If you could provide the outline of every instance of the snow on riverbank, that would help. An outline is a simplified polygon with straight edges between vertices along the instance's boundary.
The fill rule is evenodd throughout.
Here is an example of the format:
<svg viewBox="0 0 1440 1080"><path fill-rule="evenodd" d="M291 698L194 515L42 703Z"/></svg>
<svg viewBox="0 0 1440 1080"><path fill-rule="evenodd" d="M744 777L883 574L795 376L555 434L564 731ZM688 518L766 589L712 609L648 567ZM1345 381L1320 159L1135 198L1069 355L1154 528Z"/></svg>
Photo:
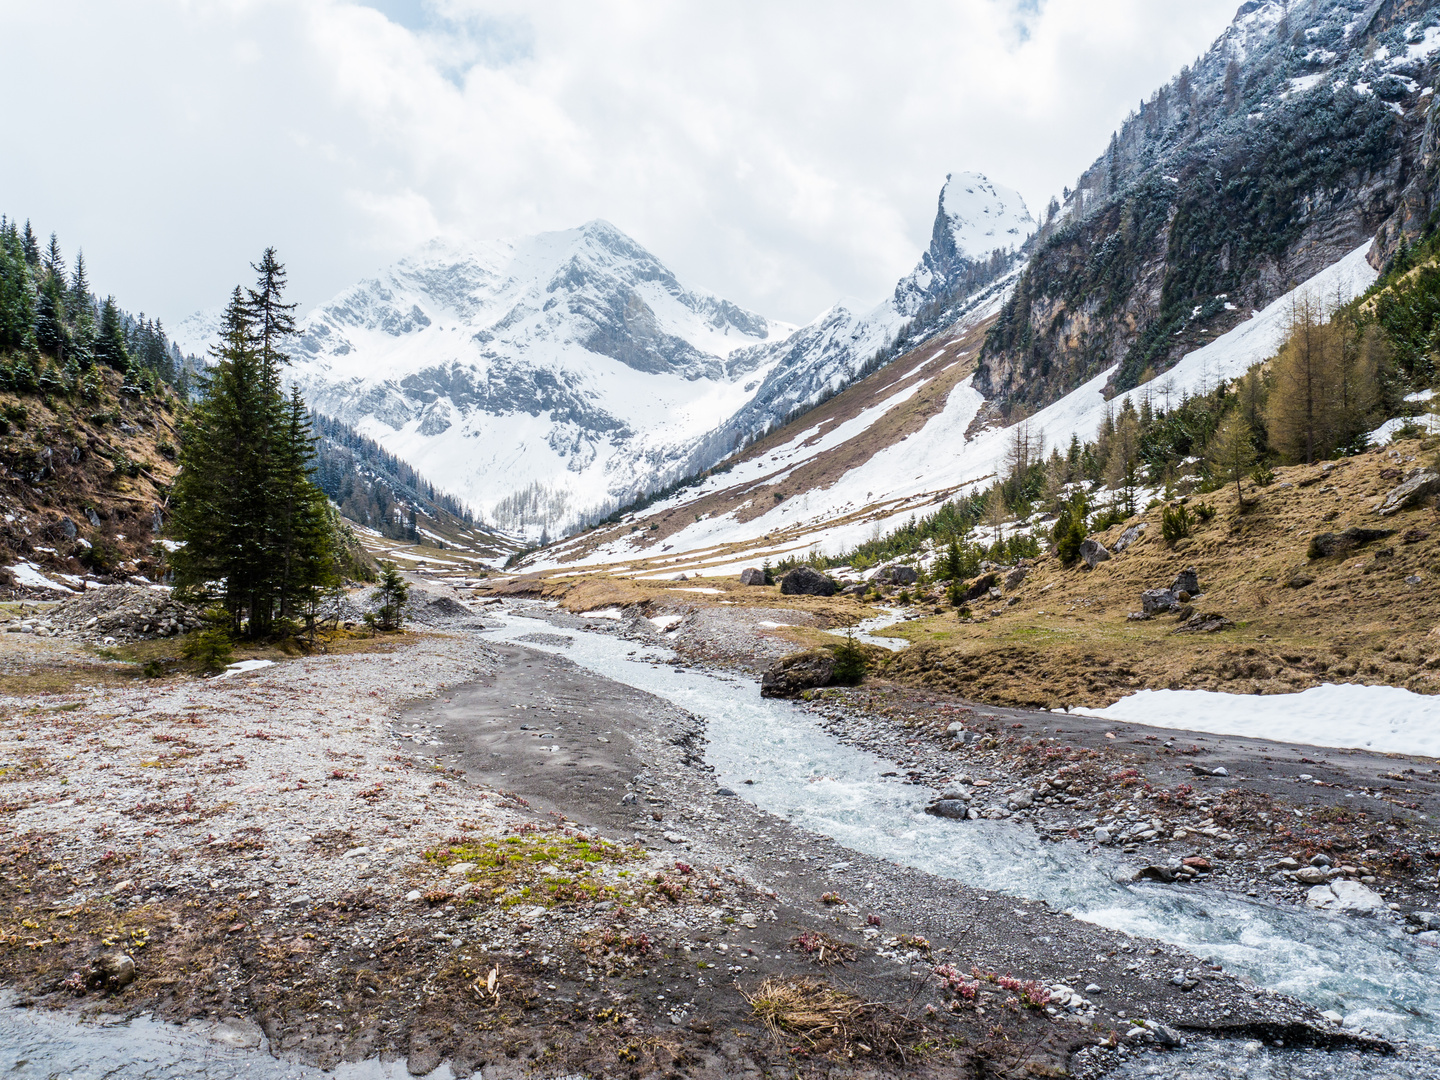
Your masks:
<svg viewBox="0 0 1440 1080"><path fill-rule="evenodd" d="M1293 694L1246 695L1197 690L1142 690L1104 709L1075 709L1082 714L1157 727L1292 742L1339 748L1360 748L1385 753L1404 753L1440 757L1440 696L1419 695L1399 687L1325 684Z"/></svg>

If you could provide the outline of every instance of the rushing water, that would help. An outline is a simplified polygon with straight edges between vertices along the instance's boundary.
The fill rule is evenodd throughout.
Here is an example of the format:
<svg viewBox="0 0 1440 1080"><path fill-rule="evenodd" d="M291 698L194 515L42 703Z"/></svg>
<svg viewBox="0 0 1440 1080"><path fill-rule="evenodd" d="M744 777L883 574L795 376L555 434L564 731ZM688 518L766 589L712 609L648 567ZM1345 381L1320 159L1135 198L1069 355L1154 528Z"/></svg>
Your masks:
<svg viewBox="0 0 1440 1080"><path fill-rule="evenodd" d="M1114 865L1067 844L1043 843L1029 828L1003 821L952 822L924 814L924 790L881 776L894 765L825 733L815 717L785 701L761 698L753 681L670 666L668 651L601 634L569 631L570 645L535 637L526 644L565 655L586 669L667 700L707 720L707 757L719 780L762 808L851 848L984 888L1042 901L1094 923L1178 945L1268 987L1345 1015L1350 1025L1390 1034L1432 1035L1440 1032L1440 950L1403 934L1388 921L1298 911L1219 892L1118 884L1110 877ZM490 636L511 641L555 628L542 621L510 613Z"/></svg>
<svg viewBox="0 0 1440 1080"><path fill-rule="evenodd" d="M202 1023L170 1024L145 1018L80 1023L70 1014L14 1007L12 995L0 994L0 1076L16 1080L411 1080L404 1061L342 1063L332 1072L279 1059L268 1054L258 1033L236 1026ZM425 1080L452 1080L454 1074L444 1064Z"/></svg>

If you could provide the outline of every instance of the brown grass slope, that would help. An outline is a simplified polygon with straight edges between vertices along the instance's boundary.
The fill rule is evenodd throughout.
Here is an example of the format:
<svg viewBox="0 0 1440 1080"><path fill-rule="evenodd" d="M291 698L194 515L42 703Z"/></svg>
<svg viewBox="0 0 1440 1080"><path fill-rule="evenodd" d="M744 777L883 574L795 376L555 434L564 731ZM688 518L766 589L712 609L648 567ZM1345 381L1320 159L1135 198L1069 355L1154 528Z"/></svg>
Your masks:
<svg viewBox="0 0 1440 1080"><path fill-rule="evenodd" d="M737 455L730 465L763 459L810 428L817 430L803 445L813 445L836 427L922 382L927 384L854 437L792 470L781 461L767 477L722 488L659 514L645 517L644 549L624 561L635 567L663 557L666 539L701 517L732 514L741 522L755 519L785 500L807 492L824 489L886 447L902 441L943 410L951 391L971 372L991 319L977 325L940 334L781 428L776 429ZM563 545L564 557L578 560L598 546L631 535L632 525L629 521L601 528ZM883 500L857 509L851 517L867 518L886 509ZM784 530L769 533L770 542L787 540L791 532ZM937 501L950 493L936 492Z"/></svg>
<svg viewBox="0 0 1440 1080"><path fill-rule="evenodd" d="M1161 537L1161 508L1156 507L1099 535L1111 547L1127 525L1146 522L1145 538L1093 569L1064 567L1054 555L1041 556L1022 585L999 601L977 605L968 621L952 611L904 625L903 632L915 646L897 655L884 671L887 677L1000 704L1049 707L1106 705L1140 688L1196 688L1260 694L1292 692L1327 682L1400 685L1421 693L1440 693L1440 518L1433 501L1382 519L1374 506L1409 470L1434 462L1434 447L1411 440L1325 466L1299 466L1278 470L1274 484L1261 488L1247 482L1242 513L1233 486L1189 501L1213 505L1216 515L1172 548ZM1191 606L1197 613L1222 615L1236 625L1213 633L1182 632L1175 615L1132 621L1144 589L1169 586L1181 568L1195 567L1203 593ZM1333 557L1309 558L1311 537L1353 526L1394 530L1392 535Z"/></svg>

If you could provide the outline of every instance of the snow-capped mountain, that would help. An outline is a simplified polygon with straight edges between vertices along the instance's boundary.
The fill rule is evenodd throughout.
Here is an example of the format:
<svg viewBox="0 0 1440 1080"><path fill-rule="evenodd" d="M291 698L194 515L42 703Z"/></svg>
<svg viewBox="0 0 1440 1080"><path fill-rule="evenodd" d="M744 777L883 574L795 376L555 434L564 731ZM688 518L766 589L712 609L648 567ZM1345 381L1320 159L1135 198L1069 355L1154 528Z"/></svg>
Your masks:
<svg viewBox="0 0 1440 1080"><path fill-rule="evenodd" d="M698 444L748 399L763 373L742 349L790 329L710 295L687 289L652 255L607 222L593 221L582 228L466 247L436 241L372 279L361 282L305 316L291 371L313 408L352 424L503 528L533 536L566 528L711 463L695 457Z"/></svg>
<svg viewBox="0 0 1440 1080"><path fill-rule="evenodd" d="M763 318L715 296L685 288L657 258L606 221L526 238L467 246L437 241L306 314L288 377L299 384L312 408L350 424L413 466L435 486L468 502L487 522L532 539L564 533L637 498L705 470L792 416L843 389L872 369L878 354L893 355L920 307L937 298L960 314L976 281L986 284L967 305L992 304L1003 286L993 281L994 249L1004 249L1003 270L1034 225L1018 195L973 173L946 180L929 249L895 294L875 306L843 302L800 329ZM198 313L183 322L177 337L184 349L202 356L219 326L215 313Z"/></svg>
<svg viewBox="0 0 1440 1080"><path fill-rule="evenodd" d="M894 306L908 317L916 314L925 303L955 294L997 252L1014 253L1038 227L1018 191L994 184L978 172L948 176L941 193L930 246L913 272L900 280L894 293Z"/></svg>

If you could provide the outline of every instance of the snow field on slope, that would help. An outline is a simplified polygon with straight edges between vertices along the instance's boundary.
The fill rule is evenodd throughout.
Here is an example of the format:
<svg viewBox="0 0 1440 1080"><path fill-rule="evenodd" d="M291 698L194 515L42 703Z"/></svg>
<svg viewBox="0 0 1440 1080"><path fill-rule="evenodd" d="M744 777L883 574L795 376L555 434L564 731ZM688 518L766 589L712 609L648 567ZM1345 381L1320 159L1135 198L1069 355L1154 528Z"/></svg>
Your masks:
<svg viewBox="0 0 1440 1080"><path fill-rule="evenodd" d="M838 554L902 523L928 495L954 489L969 491L986 486L1003 468L1015 428L989 428L966 442L963 435L984 401L967 379L956 387L942 411L908 439L885 448L826 489L793 499L744 524L729 516L697 523L666 539L676 552L746 541L797 524L797 517L814 527L803 549ZM1167 391L1174 406L1184 395L1211 391L1220 382L1241 376L1251 365L1272 356L1283 342L1293 301L1308 294L1327 307L1363 292L1378 276L1365 259L1369 241L1214 341L1190 353L1164 375L1107 403L1116 412L1127 398L1137 406L1147 393L1162 407ZM1097 434L1108 406L1102 390L1113 372L1110 368L1027 420L1032 437L1043 436L1046 448L1068 446L1072 433L1087 441ZM906 499L905 506L879 519L840 525L825 524L855 507L892 499ZM701 573L729 572L717 566Z"/></svg>
<svg viewBox="0 0 1440 1080"><path fill-rule="evenodd" d="M1157 727L1337 748L1361 748L1378 752L1440 757L1440 696L1420 695L1399 687L1328 683L1293 694L1247 695L1198 690L1141 690L1104 709L1073 709L1084 715Z"/></svg>
<svg viewBox="0 0 1440 1080"><path fill-rule="evenodd" d="M976 260L983 260L992 250L1017 248L1035 230L1036 224L1019 193L1009 188L994 184L981 174L968 172L955 175L945 183L941 197L945 213L950 220L952 234L958 250Z"/></svg>

